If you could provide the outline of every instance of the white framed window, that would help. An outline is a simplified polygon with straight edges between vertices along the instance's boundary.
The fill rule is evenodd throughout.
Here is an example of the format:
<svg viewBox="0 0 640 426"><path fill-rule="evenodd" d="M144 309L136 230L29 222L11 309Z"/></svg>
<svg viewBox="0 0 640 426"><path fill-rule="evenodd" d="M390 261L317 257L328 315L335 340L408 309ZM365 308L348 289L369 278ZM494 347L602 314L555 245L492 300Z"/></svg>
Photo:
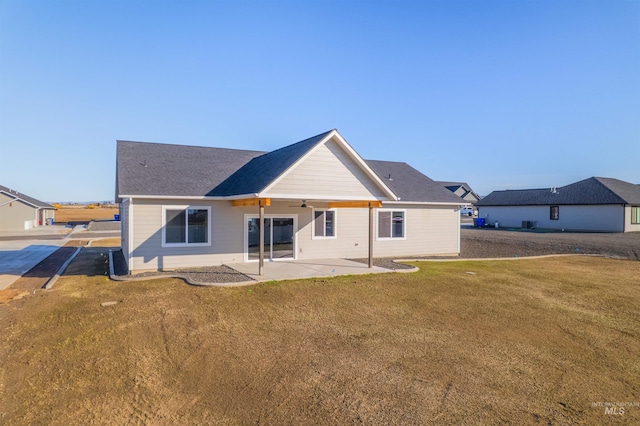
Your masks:
<svg viewBox="0 0 640 426"><path fill-rule="evenodd" d="M631 209L631 224L640 224L640 206L632 206Z"/></svg>
<svg viewBox="0 0 640 426"><path fill-rule="evenodd" d="M210 246L211 244L210 239L211 207L205 206L163 206L162 213L162 247L177 247Z"/></svg>
<svg viewBox="0 0 640 426"><path fill-rule="evenodd" d="M313 211L312 232L312 239L331 238L337 238L337 228L336 224L337 212L335 209L321 210L316 209Z"/></svg>
<svg viewBox="0 0 640 426"><path fill-rule="evenodd" d="M377 240L392 239L406 239L406 210L378 209L377 212Z"/></svg>

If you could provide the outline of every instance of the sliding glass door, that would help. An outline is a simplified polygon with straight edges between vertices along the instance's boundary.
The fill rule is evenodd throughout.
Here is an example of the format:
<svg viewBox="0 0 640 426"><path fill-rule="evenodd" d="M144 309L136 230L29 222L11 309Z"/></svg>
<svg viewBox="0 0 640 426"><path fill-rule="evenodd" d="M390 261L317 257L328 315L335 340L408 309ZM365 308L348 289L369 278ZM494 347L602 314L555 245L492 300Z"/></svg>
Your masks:
<svg viewBox="0 0 640 426"><path fill-rule="evenodd" d="M264 251L266 260L293 259L294 255L295 217L268 216L264 218L263 228L264 236ZM249 217L247 220L247 252L249 261L255 261L259 259L260 232L259 221L259 217Z"/></svg>

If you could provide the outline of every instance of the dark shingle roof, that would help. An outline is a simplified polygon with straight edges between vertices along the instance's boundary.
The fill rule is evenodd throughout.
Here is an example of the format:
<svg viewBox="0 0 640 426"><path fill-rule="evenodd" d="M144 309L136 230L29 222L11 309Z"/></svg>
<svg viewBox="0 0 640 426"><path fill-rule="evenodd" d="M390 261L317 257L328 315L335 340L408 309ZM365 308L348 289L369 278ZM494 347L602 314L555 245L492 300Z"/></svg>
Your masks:
<svg viewBox="0 0 640 426"><path fill-rule="evenodd" d="M140 142L117 141L116 200L125 195L140 196L227 196L259 193L328 135L330 131L271 152L267 152ZM403 201L461 204L465 201L415 169L405 163L381 161L365 161L369 166L388 187ZM393 180L387 179L390 174Z"/></svg>
<svg viewBox="0 0 640 426"><path fill-rule="evenodd" d="M27 202L27 203L40 208L49 209L53 209L55 208L51 205L42 201L38 200L34 198L18 192L2 185L0 185L0 191L6 193L11 196L23 201Z"/></svg>
<svg viewBox="0 0 640 426"><path fill-rule="evenodd" d="M249 161L266 153L259 151L251 151L232 149L190 146L126 141L117 141L116 199L124 195L194 196L205 196L228 178Z"/></svg>
<svg viewBox="0 0 640 426"><path fill-rule="evenodd" d="M372 160L365 160L369 166L380 178L400 199L399 201L404 201L463 204L465 201L445 188L441 185L407 164L403 162L396 162Z"/></svg>
<svg viewBox="0 0 640 426"><path fill-rule="evenodd" d="M223 182L207 194L213 196L226 196L230 195L258 193L264 189L279 176L330 133L332 131L328 131L310 138L262 155L254 158L247 163L230 176Z"/></svg>
<svg viewBox="0 0 640 426"><path fill-rule="evenodd" d="M471 194L478 200L482 198L472 190L468 183L464 182L437 181L435 181L446 188L452 192L456 192L460 187L466 192L461 198L465 197L469 194Z"/></svg>
<svg viewBox="0 0 640 426"><path fill-rule="evenodd" d="M631 204L640 205L640 186L627 182L616 179L610 178L606 178L599 177L595 178L626 202L626 204Z"/></svg>
<svg viewBox="0 0 640 426"><path fill-rule="evenodd" d="M536 205L580 205L603 204L635 204L640 203L640 187L617 179L608 178L592 177L587 179L561 187L555 188L554 192L552 188L538 189L494 191L475 204L479 206L513 206Z"/></svg>

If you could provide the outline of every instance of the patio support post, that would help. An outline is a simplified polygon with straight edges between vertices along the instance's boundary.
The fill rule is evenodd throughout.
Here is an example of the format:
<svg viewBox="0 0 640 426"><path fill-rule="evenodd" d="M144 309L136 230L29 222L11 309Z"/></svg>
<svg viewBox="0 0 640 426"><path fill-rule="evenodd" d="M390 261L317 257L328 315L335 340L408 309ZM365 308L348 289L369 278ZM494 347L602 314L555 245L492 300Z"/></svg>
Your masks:
<svg viewBox="0 0 640 426"><path fill-rule="evenodd" d="M369 203L369 227L368 250L368 267L373 269L373 230L374 208L372 204L373 203Z"/></svg>
<svg viewBox="0 0 640 426"><path fill-rule="evenodd" d="M261 277L264 273L264 214L264 204L260 202L259 207L259 274Z"/></svg>

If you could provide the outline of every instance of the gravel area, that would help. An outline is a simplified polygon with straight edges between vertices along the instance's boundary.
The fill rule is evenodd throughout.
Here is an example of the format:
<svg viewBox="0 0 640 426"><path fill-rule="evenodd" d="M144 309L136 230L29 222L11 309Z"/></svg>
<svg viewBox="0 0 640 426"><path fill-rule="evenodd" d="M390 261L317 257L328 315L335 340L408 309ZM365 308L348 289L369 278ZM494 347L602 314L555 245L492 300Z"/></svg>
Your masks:
<svg viewBox="0 0 640 426"><path fill-rule="evenodd" d="M132 278L174 277L179 276L184 278L191 283L228 283L254 281L250 277L235 270L225 265L204 267L192 269L179 269L172 271L145 272L132 275L127 275L126 265L122 251L118 250L113 252L114 268L115 278L124 280Z"/></svg>
<svg viewBox="0 0 640 426"><path fill-rule="evenodd" d="M524 231L492 229L462 228L461 233L461 255L453 258L504 258L560 254L596 254L614 258L640 260L640 233L572 233L564 232ZM113 251L115 275L121 279L171 276L181 275L189 281L199 283L222 283L251 281L251 278L224 265L192 269L156 272L146 272L130 276L126 274L126 265L121 251ZM412 266L394 262L392 258L374 258L374 265L392 270L411 269ZM418 259L445 259L440 256L407 257ZM351 260L367 264L369 259L361 258Z"/></svg>
<svg viewBox="0 0 640 426"><path fill-rule="evenodd" d="M462 228L461 233L461 258L484 258L499 257L532 256L554 254L596 254L609 257L633 260L640 260L640 232L624 233L590 233L568 232L549 232L534 230L527 231L484 228L480 229L472 228Z"/></svg>
<svg viewBox="0 0 640 426"><path fill-rule="evenodd" d="M436 256L402 257L406 259L448 259L505 258L535 256L555 254L596 254L608 257L635 260L640 260L640 233L584 233L554 232L535 230L526 231L488 228L461 228L461 256L449 257ZM374 258L374 265L394 270L410 267L393 262L394 258ZM350 259L363 263L368 263L368 259Z"/></svg>

